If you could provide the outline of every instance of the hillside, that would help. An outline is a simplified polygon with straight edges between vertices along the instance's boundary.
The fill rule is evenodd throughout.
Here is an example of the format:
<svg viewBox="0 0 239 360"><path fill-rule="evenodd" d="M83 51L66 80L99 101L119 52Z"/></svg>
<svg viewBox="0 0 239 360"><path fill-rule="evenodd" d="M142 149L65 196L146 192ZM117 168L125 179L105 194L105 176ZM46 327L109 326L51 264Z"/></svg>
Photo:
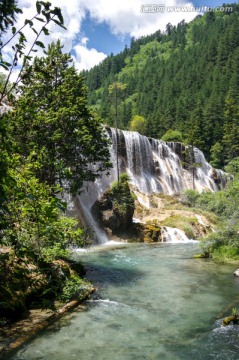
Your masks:
<svg viewBox="0 0 239 360"><path fill-rule="evenodd" d="M150 36L146 36L137 40L132 39L130 46L116 56L110 55L99 65L84 73L89 91L89 103L97 114L101 116L104 122L110 125L114 124L115 105L107 88L116 81L127 85L126 89L119 93L117 106L118 122L119 127L123 129L129 129L133 117L137 115L142 116L145 120L145 126L141 127L141 133L154 138L161 138L170 129L181 131L183 141L194 145L204 152L208 161L215 167L222 167L229 161L239 155L239 134L238 130L239 120L239 98L238 94L239 86L239 5L232 4L233 12L211 12L198 16L188 24L183 21L176 26L167 25L165 32L158 31Z"/></svg>

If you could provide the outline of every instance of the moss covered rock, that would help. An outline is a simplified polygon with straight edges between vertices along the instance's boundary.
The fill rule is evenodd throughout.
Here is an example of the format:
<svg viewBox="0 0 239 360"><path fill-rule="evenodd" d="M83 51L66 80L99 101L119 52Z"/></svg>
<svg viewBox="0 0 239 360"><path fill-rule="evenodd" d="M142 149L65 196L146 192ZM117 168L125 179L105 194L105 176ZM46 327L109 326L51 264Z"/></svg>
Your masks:
<svg viewBox="0 0 239 360"><path fill-rule="evenodd" d="M125 235L125 239L126 239L130 242L147 242L145 243L161 242L161 227L155 224L151 224L133 223L131 227L130 227Z"/></svg>
<svg viewBox="0 0 239 360"><path fill-rule="evenodd" d="M30 263L28 258L21 259L15 256L13 252L9 252L8 256L3 259L0 258L0 317L5 317L13 319L18 318L25 314L27 311L27 307L28 299L35 293L44 288L47 284L46 278L39 270L36 265Z"/></svg>
<svg viewBox="0 0 239 360"><path fill-rule="evenodd" d="M132 221L135 207L134 203L134 199L131 193L130 188L128 182L128 178L123 174L120 178L120 183L113 183L110 189L107 190L94 204L92 208L92 212L94 216L101 226L110 230L114 234L119 234L126 231L132 225Z"/></svg>
<svg viewBox="0 0 239 360"><path fill-rule="evenodd" d="M155 224L148 224L144 225L144 242L161 242L161 227Z"/></svg>
<svg viewBox="0 0 239 360"><path fill-rule="evenodd" d="M47 304L51 305L56 298L60 296L65 283L67 283L72 278L80 280L78 274L82 275L84 272L82 265L72 261L67 261L59 259L55 260L50 263L33 264L31 260L27 257L21 258L17 257L10 249L8 252L3 254L0 253L0 318L6 318L12 320L16 320L27 314L29 308L34 304L35 307L41 307Z"/></svg>
<svg viewBox="0 0 239 360"><path fill-rule="evenodd" d="M230 315L232 316L229 316L225 318L224 317L223 324L223 325L228 326L226 325L234 324L238 325L239 324L239 320L238 316L234 315Z"/></svg>

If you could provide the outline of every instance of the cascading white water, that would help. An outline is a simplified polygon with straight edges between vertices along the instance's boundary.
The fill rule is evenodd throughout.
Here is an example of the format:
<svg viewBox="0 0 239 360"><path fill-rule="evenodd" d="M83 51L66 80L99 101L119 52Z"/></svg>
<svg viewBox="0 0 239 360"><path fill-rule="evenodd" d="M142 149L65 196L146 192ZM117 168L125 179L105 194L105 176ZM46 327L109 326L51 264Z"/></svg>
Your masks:
<svg viewBox="0 0 239 360"><path fill-rule="evenodd" d="M192 242L196 242L196 240L190 239L189 239L183 231L177 228L167 227L165 226L161 228L161 232L162 242L179 243L185 243Z"/></svg>
<svg viewBox="0 0 239 360"><path fill-rule="evenodd" d="M161 140L150 139L136 132L118 130L118 145L120 170L122 172L126 171L130 177L132 184L136 186L139 191L146 194L155 193L177 194L187 189L194 189L200 192L204 190L216 191L218 188L218 184L223 186L225 174L220 170L214 169L211 165L207 163L203 154L199 149L193 147L193 163L197 164L192 168L183 165L177 147L181 145L180 152L182 153L188 149L181 144L175 143L167 143ZM116 129L111 128L109 132L114 144L116 140ZM114 160L116 157L115 148L113 145L112 150Z"/></svg>
<svg viewBox="0 0 239 360"><path fill-rule="evenodd" d="M159 140L148 138L136 132L119 130L110 127L107 131L112 141L111 150L111 159L113 166L109 176L104 175L99 179L93 183L89 183L85 184L84 191L77 199L86 219L95 232L98 236L98 242L102 243L106 241L107 237L104 231L101 235L97 224L93 218L90 211L93 204L117 177L116 160L116 140L118 143L118 156L120 173L127 172L130 178L130 181L136 191L145 194L160 193L171 194L178 194L187 189L194 189L200 192L205 190L216 191L219 186L224 186L226 181L226 175L223 171L212 168L206 161L202 152L196 148L193 148L193 162L198 165L192 168L183 165L184 162L182 158L186 152L186 147L179 143L169 143Z"/></svg>

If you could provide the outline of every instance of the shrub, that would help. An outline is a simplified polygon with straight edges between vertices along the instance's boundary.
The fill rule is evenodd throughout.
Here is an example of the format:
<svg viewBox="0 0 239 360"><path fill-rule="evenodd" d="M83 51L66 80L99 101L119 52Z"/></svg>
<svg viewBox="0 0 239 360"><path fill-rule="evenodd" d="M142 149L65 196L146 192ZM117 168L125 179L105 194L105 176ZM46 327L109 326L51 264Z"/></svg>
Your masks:
<svg viewBox="0 0 239 360"><path fill-rule="evenodd" d="M162 136L161 140L168 142L183 142L183 140L182 133L179 131L171 129L170 129Z"/></svg>
<svg viewBox="0 0 239 360"><path fill-rule="evenodd" d="M200 195L197 191L193 190L186 190L182 195L180 199L182 203L188 206L194 207L196 205L197 201L197 200L200 196Z"/></svg>
<svg viewBox="0 0 239 360"><path fill-rule="evenodd" d="M66 281L62 291L61 299L65 302L73 300L73 299L82 300L85 298L86 294L89 290L91 287L89 282L88 282L76 275L74 275L67 279Z"/></svg>
<svg viewBox="0 0 239 360"><path fill-rule="evenodd" d="M218 248L219 249L214 250L213 255L212 254L214 260L221 263L225 263L234 262L234 261L238 262L239 258L239 251L238 247L234 248L236 247L225 245L222 246Z"/></svg>

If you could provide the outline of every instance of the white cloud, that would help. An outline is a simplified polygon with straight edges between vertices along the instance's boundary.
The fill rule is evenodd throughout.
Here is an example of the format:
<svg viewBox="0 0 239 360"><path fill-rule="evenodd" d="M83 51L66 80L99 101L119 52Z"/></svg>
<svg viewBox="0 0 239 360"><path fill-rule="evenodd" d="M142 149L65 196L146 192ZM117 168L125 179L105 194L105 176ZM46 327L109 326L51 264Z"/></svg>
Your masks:
<svg viewBox="0 0 239 360"><path fill-rule="evenodd" d="M105 59L107 55L102 52L98 52L97 50L93 48L89 49L84 45L79 44L81 45L77 45L74 47L75 53L76 51L75 64L76 68L80 71L84 69L89 69L98 64L103 60Z"/></svg>
<svg viewBox="0 0 239 360"><path fill-rule="evenodd" d="M49 27L50 31L50 36L43 35L41 39L46 45L59 38L64 46L64 51L69 52L74 49L76 54L75 59L77 69L89 68L101 61L107 56L93 48L87 48L87 39L81 32L81 26L87 12L93 17L96 22L108 24L113 34L120 36L130 35L136 37L153 33L159 29L164 30L167 23L176 24L182 20L189 21L198 14L195 12L183 12L143 13L141 11L141 5L150 3L150 1L144 0L122 0L118 1L100 0L72 0L68 1L62 0L50 0L53 6L61 7L67 31L53 24ZM23 14L19 16L16 24L16 28L20 27L26 18L31 19L36 14L35 0L18 0L18 6L23 10ZM192 3L187 3L182 0L167 0L166 6L192 5ZM34 31L28 30L26 34L28 41L28 50L35 37ZM14 44L10 44L3 49L3 54L7 60L12 52L11 46ZM157 3L163 3L163 0L151 0L153 4ZM44 52L40 51L37 53L40 57ZM42 25L39 22L38 26Z"/></svg>
<svg viewBox="0 0 239 360"><path fill-rule="evenodd" d="M140 0L123 0L115 2L110 2L106 0L85 0L86 6L92 17L93 17L100 22L105 22L110 26L112 33L119 35L129 34L136 37L153 33L154 32L159 29L164 30L167 23L176 24L184 19L187 22L193 19L198 13L190 11L168 12L167 10L167 6L177 6L178 8L183 5L189 8L194 4L191 2L180 1L174 0L167 0L166 2L159 0L154 1ZM161 13L160 12L152 13L141 13L141 6L147 4L165 4L165 11Z"/></svg>

